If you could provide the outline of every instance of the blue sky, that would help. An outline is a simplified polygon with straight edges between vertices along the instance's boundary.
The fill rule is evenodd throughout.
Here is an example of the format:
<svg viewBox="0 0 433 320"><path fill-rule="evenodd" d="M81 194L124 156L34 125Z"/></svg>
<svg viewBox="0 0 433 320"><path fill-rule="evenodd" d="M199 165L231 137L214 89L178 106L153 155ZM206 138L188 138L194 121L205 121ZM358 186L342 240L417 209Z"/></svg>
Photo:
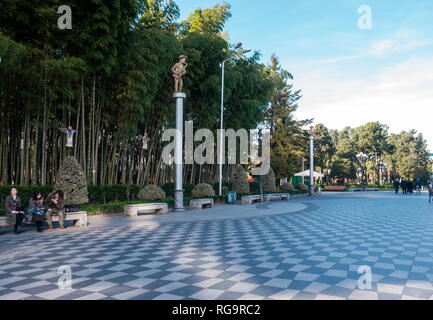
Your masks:
<svg viewBox="0 0 433 320"><path fill-rule="evenodd" d="M433 149L433 0L304 0L300 1L290 0L228 0L232 7L232 16L226 26L232 42L244 42L244 47L260 51L263 56L263 62L267 62L272 53L276 53L284 66L294 75L294 87L303 91L297 118L314 118L316 123L323 123L331 128L340 129L347 125L356 126L369 121L380 121L389 125L391 132L413 129L420 131L429 142L430 149ZM183 19L194 9L211 7L221 1L211 0L177 0ZM372 29L367 30L358 28L358 21L361 16L357 9L363 5L370 6L372 14Z"/></svg>

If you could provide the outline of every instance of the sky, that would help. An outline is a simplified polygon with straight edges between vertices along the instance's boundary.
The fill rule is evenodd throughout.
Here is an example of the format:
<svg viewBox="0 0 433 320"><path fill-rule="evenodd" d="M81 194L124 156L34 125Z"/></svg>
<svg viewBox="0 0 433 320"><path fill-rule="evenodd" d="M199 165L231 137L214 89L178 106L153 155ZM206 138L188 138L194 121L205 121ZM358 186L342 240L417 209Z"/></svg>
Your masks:
<svg viewBox="0 0 433 320"><path fill-rule="evenodd" d="M268 0L229 0L232 16L226 26L232 43L242 42L245 48L259 51L262 55L262 62L267 63L274 52L279 57L283 66L294 75L293 85L295 89L301 89L303 97L295 116L299 119L313 118L315 123L322 123L333 129L341 129L347 126L355 127L371 121L377 121L389 125L389 130L396 133L413 129L421 132L433 152L433 0L427 0ZM182 20L197 8L207 8L221 2L217 0L178 0ZM368 10L371 10L371 25L368 24Z"/></svg>

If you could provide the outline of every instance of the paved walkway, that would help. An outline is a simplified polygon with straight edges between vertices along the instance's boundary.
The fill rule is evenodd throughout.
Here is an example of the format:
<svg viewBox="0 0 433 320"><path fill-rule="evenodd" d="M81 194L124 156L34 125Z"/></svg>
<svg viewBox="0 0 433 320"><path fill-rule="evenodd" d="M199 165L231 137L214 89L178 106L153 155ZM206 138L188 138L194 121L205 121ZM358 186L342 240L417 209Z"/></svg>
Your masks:
<svg viewBox="0 0 433 320"><path fill-rule="evenodd" d="M171 214L163 217L147 216L133 219L120 217L92 217L88 228L41 234L33 233L0 236L0 299L272 299L429 299L433 297L433 204L428 204L426 196L396 196L392 192L351 194L347 193L331 193L311 198L295 197L286 202L278 202L249 206L222 206L202 211ZM358 288L359 267L369 267L372 271L372 287L368 291ZM72 289L58 288L59 270L61 266L70 267L72 277Z"/></svg>

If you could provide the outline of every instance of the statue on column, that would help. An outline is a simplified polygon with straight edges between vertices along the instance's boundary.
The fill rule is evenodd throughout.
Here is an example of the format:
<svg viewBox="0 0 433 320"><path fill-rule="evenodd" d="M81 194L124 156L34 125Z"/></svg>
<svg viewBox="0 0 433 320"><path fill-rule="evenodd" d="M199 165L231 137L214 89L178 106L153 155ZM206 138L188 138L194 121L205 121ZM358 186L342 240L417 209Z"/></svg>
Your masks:
<svg viewBox="0 0 433 320"><path fill-rule="evenodd" d="M66 148L73 148L74 146L74 135L76 132L77 131L73 129L72 126L68 126L67 128L59 128L60 131L66 134L67 140Z"/></svg>
<svg viewBox="0 0 433 320"><path fill-rule="evenodd" d="M187 68L186 60L188 57L184 55L183 55L179 57L179 62L177 63L172 67L173 77L175 79L174 92L177 93L181 93L183 88L183 82L182 78L186 73L186 66Z"/></svg>

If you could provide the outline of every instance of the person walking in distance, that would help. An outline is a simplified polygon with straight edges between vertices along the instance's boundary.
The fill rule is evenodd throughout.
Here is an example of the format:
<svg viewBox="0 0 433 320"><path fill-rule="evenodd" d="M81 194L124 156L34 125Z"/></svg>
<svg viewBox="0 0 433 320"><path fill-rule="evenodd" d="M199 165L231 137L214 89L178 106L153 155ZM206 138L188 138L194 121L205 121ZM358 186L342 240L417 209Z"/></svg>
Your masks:
<svg viewBox="0 0 433 320"><path fill-rule="evenodd" d="M398 179L395 179L393 184L394 186L395 193L397 194L399 193L400 185L400 181L399 183Z"/></svg>
<svg viewBox="0 0 433 320"><path fill-rule="evenodd" d="M403 194L407 194L407 183L405 179L403 177L401 180L401 185Z"/></svg>
<svg viewBox="0 0 433 320"><path fill-rule="evenodd" d="M414 185L411 179L410 178L407 182L407 192L410 196L411 194L412 196L413 192Z"/></svg>
<svg viewBox="0 0 433 320"><path fill-rule="evenodd" d="M433 196L433 179L428 185L429 199L429 203L432 202Z"/></svg>

